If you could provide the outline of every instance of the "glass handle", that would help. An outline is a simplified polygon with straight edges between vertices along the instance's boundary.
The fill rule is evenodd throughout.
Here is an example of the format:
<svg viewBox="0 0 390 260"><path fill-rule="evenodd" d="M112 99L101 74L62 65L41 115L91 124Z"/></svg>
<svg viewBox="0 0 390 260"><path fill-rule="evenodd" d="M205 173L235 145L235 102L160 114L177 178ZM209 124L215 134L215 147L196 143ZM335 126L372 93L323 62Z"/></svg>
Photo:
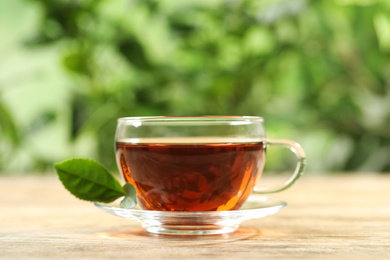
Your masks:
<svg viewBox="0 0 390 260"><path fill-rule="evenodd" d="M297 159L297 164L294 172L290 179L284 183L275 187L267 188L260 188L254 187L254 193L261 194L274 193L282 191L292 186L299 178L303 173L304 169L306 165L306 158L305 153L301 146L297 143L293 141L289 140L277 140L267 139L267 146L276 146L283 147L287 148L294 153Z"/></svg>

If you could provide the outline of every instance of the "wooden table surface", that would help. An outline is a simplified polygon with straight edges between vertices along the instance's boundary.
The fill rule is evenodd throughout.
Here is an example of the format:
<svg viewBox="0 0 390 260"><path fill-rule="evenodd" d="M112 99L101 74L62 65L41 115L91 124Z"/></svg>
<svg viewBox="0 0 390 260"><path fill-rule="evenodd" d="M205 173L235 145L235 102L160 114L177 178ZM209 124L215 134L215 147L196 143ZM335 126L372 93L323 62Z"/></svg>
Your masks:
<svg viewBox="0 0 390 260"><path fill-rule="evenodd" d="M187 237L152 235L144 231L138 222L110 215L98 209L91 203L78 200L66 191L55 175L45 176L36 176L0 177L0 259L174 259L296 259L300 258L319 259L390 259L390 176L374 174L322 175L307 174L294 186L289 190L271 196L287 201L288 206L275 215L244 222L237 232L231 234L197 237Z"/></svg>

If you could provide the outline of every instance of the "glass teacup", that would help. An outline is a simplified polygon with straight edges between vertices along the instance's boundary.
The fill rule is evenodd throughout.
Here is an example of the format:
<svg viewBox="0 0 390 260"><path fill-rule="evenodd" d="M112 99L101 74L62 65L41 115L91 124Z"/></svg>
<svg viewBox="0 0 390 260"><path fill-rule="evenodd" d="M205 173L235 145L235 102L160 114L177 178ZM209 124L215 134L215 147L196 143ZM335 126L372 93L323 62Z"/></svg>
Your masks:
<svg viewBox="0 0 390 260"><path fill-rule="evenodd" d="M272 140L266 138L263 117L215 116L183 117L163 117L135 117L119 118L116 133L116 157L118 165L126 182L133 184L137 190L138 201L141 207L146 210L169 211L217 211L238 210L252 192L260 194L278 192L291 186L302 174L305 164L305 153L298 143L287 140ZM296 168L291 178L280 186L269 188L256 188L264 167L267 147L276 145L288 148L296 155L297 161Z"/></svg>

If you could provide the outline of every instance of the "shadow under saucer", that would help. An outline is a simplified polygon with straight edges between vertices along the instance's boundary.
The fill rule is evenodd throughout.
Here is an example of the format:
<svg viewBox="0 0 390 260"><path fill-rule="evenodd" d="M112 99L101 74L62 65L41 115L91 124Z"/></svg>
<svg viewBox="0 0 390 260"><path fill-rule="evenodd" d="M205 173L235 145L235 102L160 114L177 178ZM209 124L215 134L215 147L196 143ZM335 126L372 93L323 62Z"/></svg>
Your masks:
<svg viewBox="0 0 390 260"><path fill-rule="evenodd" d="M258 230L250 228L239 227L236 231L229 233L222 234L202 235L184 235L176 236L161 234L157 234L151 233L146 230L142 228L139 228L127 230L113 231L97 233L97 236L111 239L115 239L131 241L139 241L148 240L148 244L151 243L155 243L159 245L159 246L163 245L172 246L178 245L183 246L194 246L216 244L231 242L239 240L243 240L262 234Z"/></svg>

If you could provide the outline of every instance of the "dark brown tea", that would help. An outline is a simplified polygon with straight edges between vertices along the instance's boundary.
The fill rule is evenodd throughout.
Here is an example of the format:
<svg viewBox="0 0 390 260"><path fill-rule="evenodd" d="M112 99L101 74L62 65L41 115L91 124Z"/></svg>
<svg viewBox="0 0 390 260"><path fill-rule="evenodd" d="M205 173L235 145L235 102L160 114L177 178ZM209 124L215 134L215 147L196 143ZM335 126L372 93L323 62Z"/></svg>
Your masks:
<svg viewBox="0 0 390 260"><path fill-rule="evenodd" d="M263 143L232 143L174 144L139 143L135 144L123 142L116 142L116 156L126 181L134 185L137 190L139 204L145 209L165 211L210 211L233 210L239 209L250 194L260 176L265 161L265 148Z"/></svg>

